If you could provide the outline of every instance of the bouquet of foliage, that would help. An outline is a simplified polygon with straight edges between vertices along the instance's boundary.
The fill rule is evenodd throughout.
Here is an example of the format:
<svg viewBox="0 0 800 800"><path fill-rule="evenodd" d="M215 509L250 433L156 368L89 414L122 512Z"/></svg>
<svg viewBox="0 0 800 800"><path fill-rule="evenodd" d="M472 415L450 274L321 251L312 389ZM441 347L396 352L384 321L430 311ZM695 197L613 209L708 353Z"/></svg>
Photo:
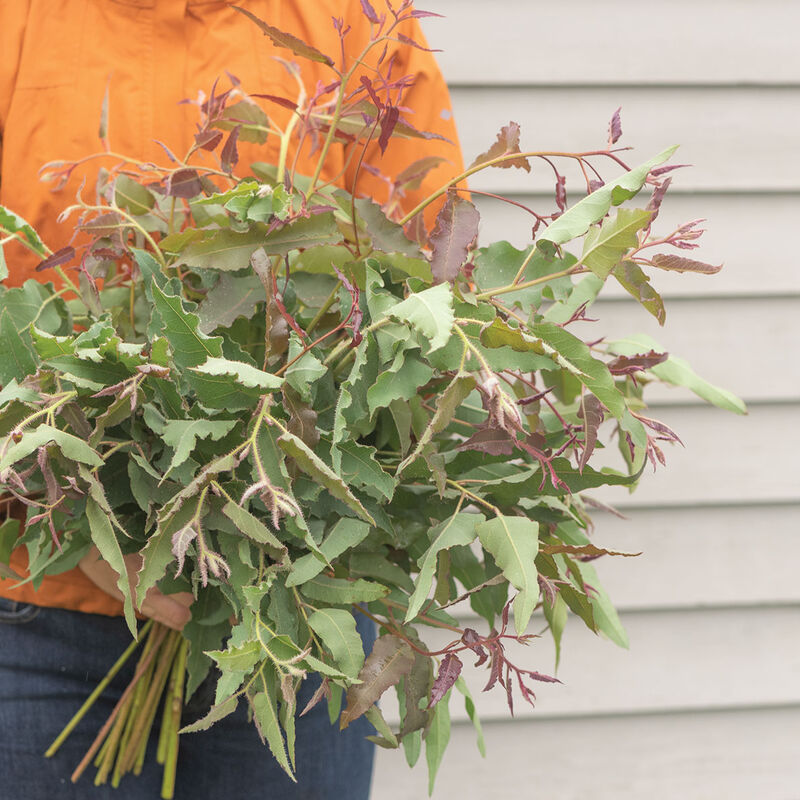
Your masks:
<svg viewBox="0 0 800 800"><path fill-rule="evenodd" d="M0 288L0 491L28 506L20 539L14 520L2 526L2 554L26 547L32 583L75 566L93 544L119 573L127 622L137 638L136 610L149 588L194 593L192 620L181 634L149 623L137 635L145 641L134 680L74 777L94 758L102 781L137 769L163 693L159 758L166 763L164 796L173 787L181 704L216 667L216 702L204 719L182 731L204 729L245 703L276 760L293 776L296 690L311 675L321 680L313 704L324 699L341 728L366 714L382 747L402 747L412 765L424 746L432 780L447 743L452 689L461 693L480 732L470 693L460 673L467 655L488 670L487 685L533 703L532 683L556 679L507 658L508 642L528 642L530 617L540 609L558 647L569 609L592 629L624 645L625 634L590 561L611 553L590 543L587 489L635 485L647 460L664 463L659 441L677 441L674 431L648 416L642 392L654 380L683 385L722 407L742 411L737 399L699 379L686 364L643 337L594 342L585 314L608 280L616 281L663 324L664 304L648 279L652 269L711 273L718 269L681 255L701 233L694 222L660 236L651 232L668 185L672 148L632 169L618 156L619 116L612 118L607 147L586 153L521 152L518 126L511 122L473 164L401 218L397 200L434 165L423 158L394 180L387 207L319 181L329 148L342 143L359 155L371 140L418 135L389 98L397 83L348 85L353 74L308 45L254 19L266 35L298 56L328 63L336 77L334 100L270 98L293 109L277 165L252 164L253 178L234 178L238 140L256 140L275 124L238 88L208 97L193 152L164 169L123 159L98 177L98 201L71 206L85 244L51 253L24 219L0 208L0 235L23 243L60 274L61 287L30 281L20 288ZM534 162L556 172L555 209L532 214L533 242L521 252L505 242L476 246L479 215L462 182L478 170L511 167L529 171ZM319 167L311 178L292 173L286 158L294 136L318 138ZM586 196L568 209L558 157L575 160L586 174ZM375 16L371 46L381 46L400 20L416 13L407 1L389 20ZM353 615L367 616L380 628L373 649L365 654ZM389 726L376 702L390 688L398 694L399 722ZM615 436L620 469L593 466L595 453ZM424 643L429 626L453 631L450 645L433 653ZM466 601L482 620L479 629L460 627L452 607ZM138 583L131 587L122 556L141 553ZM65 178L79 165L61 162L46 167L49 178ZM427 233L421 212L433 202L440 206L435 228ZM218 154L214 169L194 163L195 154ZM647 185L651 190L641 208L625 205ZM617 174L600 178L604 162Z"/></svg>

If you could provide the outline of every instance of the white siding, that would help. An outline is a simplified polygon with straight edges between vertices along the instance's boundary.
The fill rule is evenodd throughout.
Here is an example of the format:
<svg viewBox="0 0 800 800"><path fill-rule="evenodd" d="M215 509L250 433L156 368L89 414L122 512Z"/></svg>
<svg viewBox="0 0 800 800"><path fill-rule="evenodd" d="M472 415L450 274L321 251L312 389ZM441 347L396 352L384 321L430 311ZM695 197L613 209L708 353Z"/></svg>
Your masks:
<svg viewBox="0 0 800 800"><path fill-rule="evenodd" d="M572 0L550 5L512 0L493 6L477 0L433 0L420 6L447 16L425 22L430 45L444 49L440 61L452 90L466 160L489 147L500 127L512 119L522 125L524 148L570 150L603 148L610 114L622 105L623 144L637 148L624 158L638 164L672 143L681 143L677 161L695 166L677 172L660 220L663 227L706 216L708 233L697 257L726 266L715 278L659 274L653 281L668 299L664 331L614 287L598 307L607 336L646 331L693 364L703 376L744 396L751 414L741 418L705 407L685 392L656 391L654 414L677 430L687 447L667 450L667 469L645 476L640 491L595 493L623 510L628 520L597 514L597 543L643 554L635 559L602 560L596 565L630 635L631 650L620 650L571 620L564 638L560 686L540 686L536 711L520 707L512 720L499 693L480 694L483 674L471 683L485 721L489 758L480 760L459 699L453 698L453 737L433 797L533 797L684 800L795 800L799 797L800 675L800 587L795 568L800 556L800 356L800 266L794 242L800 210L800 58L796 43L800 4L786 0L660 0L656 2ZM542 212L553 210L551 173L536 165L531 176L515 170L491 170L473 181L474 188L504 193ZM416 800L426 795L425 761L409 772L401 753L380 750L373 793L375 800ZM480 197L483 242L504 238L519 246L527 243L531 219L523 211ZM553 645L545 636L520 655L532 669L553 670ZM567 168L570 201L580 197L580 179Z"/></svg>

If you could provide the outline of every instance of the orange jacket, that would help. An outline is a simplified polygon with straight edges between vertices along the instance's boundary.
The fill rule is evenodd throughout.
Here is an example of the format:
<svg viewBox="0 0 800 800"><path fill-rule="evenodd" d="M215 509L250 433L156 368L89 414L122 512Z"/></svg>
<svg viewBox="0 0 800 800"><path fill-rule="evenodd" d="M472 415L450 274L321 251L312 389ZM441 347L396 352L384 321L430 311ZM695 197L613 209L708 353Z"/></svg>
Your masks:
<svg viewBox="0 0 800 800"><path fill-rule="evenodd" d="M178 101L209 91L216 78L227 89L226 71L237 77L245 91L297 98L297 85L275 58L300 61L302 79L310 95L319 82L330 83L334 76L325 65L298 59L288 50L276 48L250 21L223 2L211 0L16 0L0 3L0 202L30 221L53 251L68 243L72 221L59 224L55 217L72 202L84 177L88 195L99 161L77 171L61 193L38 181L38 170L47 161L76 159L102 150L98 136L100 112L107 84L109 88L108 134L112 151L140 160L165 164L167 160L157 138L178 154L186 153L192 141L198 109ZM461 170L462 164L447 88L431 53L397 42L390 45L396 55L392 76L415 75L415 85L402 98L416 129L435 132L451 141L391 140L384 157L374 145L366 159L387 175L395 175L421 156L439 155L448 161L430 173L419 190L408 195L408 208ZM342 17L351 28L346 39L346 52L358 54L369 38L370 24L357 0L238 0L240 5L277 28L296 35L338 61L341 47L331 17ZM37 593L30 584L14 589L12 580L0 580L0 596L36 604L113 615L121 614L121 604L98 589L77 569L45 579ZM12 243L6 253L11 272L9 283L17 286L30 277L51 280L51 274L32 272L37 260ZM247 165L254 161L277 162L279 138L272 136L265 145L240 144L238 174L248 175ZM387 191L384 181L362 170L357 190L381 200ZM344 165L341 147L333 148L322 177L333 178ZM266 103L265 111L283 127L289 111ZM315 162L302 152L298 165L299 174L311 174ZM426 44L416 21L407 24L402 33ZM20 548L11 561L16 570L24 570L25 557ZM371 0L378 13L388 13L384 0Z"/></svg>

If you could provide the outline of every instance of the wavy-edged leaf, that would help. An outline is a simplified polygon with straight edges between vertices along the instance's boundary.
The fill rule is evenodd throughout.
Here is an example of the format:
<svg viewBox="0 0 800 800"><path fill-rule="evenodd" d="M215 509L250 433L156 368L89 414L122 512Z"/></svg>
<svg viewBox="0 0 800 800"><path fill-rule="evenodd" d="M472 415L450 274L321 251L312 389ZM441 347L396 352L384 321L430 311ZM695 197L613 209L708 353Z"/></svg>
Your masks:
<svg viewBox="0 0 800 800"><path fill-rule="evenodd" d="M400 463L395 474L398 476L420 456L434 436L447 428L461 404L476 386L476 380L474 376L460 371L437 398L436 410L429 424L418 438L416 448Z"/></svg>
<svg viewBox="0 0 800 800"><path fill-rule="evenodd" d="M649 224L652 216L651 212L638 209L620 208L614 217L604 219L600 227L590 229L584 238L584 247L580 261L596 275L604 280L620 262L623 256L638 245L637 233Z"/></svg>
<svg viewBox="0 0 800 800"><path fill-rule="evenodd" d="M410 672L414 664L414 655L410 646L403 640L390 634L385 634L377 639L358 676L360 683L350 687L347 692L347 704L340 716L340 729L344 729L352 722L364 714L381 696L390 687L396 685L401 678Z"/></svg>
<svg viewBox="0 0 800 800"><path fill-rule="evenodd" d="M355 620L351 612L343 609L331 608L325 608L314 611L308 618L308 625L320 638L344 674L354 678L358 675L364 664L365 659L361 637L357 630Z"/></svg>
<svg viewBox="0 0 800 800"><path fill-rule="evenodd" d="M155 281L151 286L154 303L164 324L163 332L172 347L174 363L180 368L192 367L202 363L209 358L222 356L222 337L209 337L198 330L199 319L196 314L185 311L180 297L165 294Z"/></svg>
<svg viewBox="0 0 800 800"><path fill-rule="evenodd" d="M255 275L233 277L224 271L219 277L219 281L211 288L198 310L199 330L206 334L218 327L229 328L238 317L250 318L258 304L266 301L266 294L261 280Z"/></svg>
<svg viewBox="0 0 800 800"><path fill-rule="evenodd" d="M294 459L300 469L313 479L319 482L335 497L340 500L357 513L359 517L373 525L375 521L362 504L350 491L340 476L335 472L306 445L296 436L286 431L277 440L278 446L288 455Z"/></svg>
<svg viewBox="0 0 800 800"><path fill-rule="evenodd" d="M221 702L215 705L200 719L190 724L185 726L179 730L179 734L198 732L206 730L217 722L234 713L238 706L238 696L232 695Z"/></svg>
<svg viewBox="0 0 800 800"><path fill-rule="evenodd" d="M480 219L480 215L476 207L468 200L451 191L437 216L435 227L430 237L430 242L432 247L431 270L436 283L447 282L452 284L459 275L469 256L469 248L477 238Z"/></svg>
<svg viewBox="0 0 800 800"><path fill-rule="evenodd" d="M198 439L209 439L217 441L229 433L238 422L234 420L218 420L197 419L193 420L167 420L162 433L162 437L165 443L175 451L165 475L186 461L195 447Z"/></svg>
<svg viewBox="0 0 800 800"><path fill-rule="evenodd" d="M293 782L296 782L287 752L277 707L278 685L279 681L274 669L271 664L266 664L262 670L260 684L263 690L253 696L249 697L253 711L253 716L258 730L269 746L272 753L279 764Z"/></svg>
<svg viewBox="0 0 800 800"><path fill-rule="evenodd" d="M126 565L115 533L107 514L101 507L94 496L89 496L86 501L85 512L93 541L104 561L110 565L118 574L117 586L123 596L124 612L126 621L133 636L137 637L137 627L130 581ZM97 489L93 485L93 491Z"/></svg>
<svg viewBox="0 0 800 800"><path fill-rule="evenodd" d="M496 142L485 152L479 155L471 164L470 168L481 165L500 157L520 153L519 141L520 137L520 124L511 121L507 126L503 126L497 136ZM523 157L515 159L510 159L494 166L498 168L508 169L514 167L523 169L529 173L531 169L529 161Z"/></svg>
<svg viewBox="0 0 800 800"><path fill-rule="evenodd" d="M275 536L264 523L244 508L229 501L222 508L223 514L231 520L239 531L245 536L261 545L276 562L283 563L287 562L287 546Z"/></svg>
<svg viewBox="0 0 800 800"><path fill-rule="evenodd" d="M483 514L460 512L432 528L427 535L431 544L417 561L419 573L415 583L415 588L410 598L405 620L409 622L417 615L427 599L433 583L439 553L452 547L462 545L469 545L475 540L477 524L485 521Z"/></svg>
<svg viewBox="0 0 800 800"><path fill-rule="evenodd" d="M286 33L264 22L251 12L238 6L233 7L247 17L258 26L261 30L277 47L290 49L294 54L312 61L323 63L329 66L333 66L333 61L330 57L291 34Z"/></svg>
<svg viewBox="0 0 800 800"><path fill-rule="evenodd" d="M333 578L326 575L318 575L308 581L304 582L300 588L303 595L312 600L338 605L349 605L354 603L371 602L378 600L386 596L390 590L386 587L378 583L361 579L350 580L343 578Z"/></svg>
<svg viewBox="0 0 800 800"><path fill-rule="evenodd" d="M434 707L454 685L460 674L463 667L461 660L453 653L447 653L442 660L435 680L432 687L428 708Z"/></svg>
<svg viewBox="0 0 800 800"><path fill-rule="evenodd" d="M524 633L537 602L539 594L538 577L535 561L538 550L538 523L524 517L500 515L477 526L477 533L483 547L492 555L508 580L519 592L513 603L515 629L520 636Z"/></svg>
<svg viewBox="0 0 800 800"><path fill-rule="evenodd" d="M369 534L370 526L363 521L350 518L342 518L333 527L319 547L319 555L315 553L307 553L296 559L286 580L286 587L298 586L315 577L333 561L345 552L361 543Z"/></svg>
<svg viewBox="0 0 800 800"><path fill-rule="evenodd" d="M442 283L433 287L411 294L403 301L392 307L388 312L391 317L408 323L422 334L430 342L430 353L446 345L450 338L454 320L452 287L447 283Z"/></svg>
<svg viewBox="0 0 800 800"><path fill-rule="evenodd" d="M374 384L367 389L367 403L370 414L374 415L378 409L387 407L397 400L410 400L417 395L418 389L430 381L434 374L434 370L413 352L401 350L396 355L391 366L386 369L382 370Z"/></svg>
<svg viewBox="0 0 800 800"><path fill-rule="evenodd" d="M673 146L641 165L599 188L568 209L545 229L537 238L537 246L547 241L558 246L585 234L590 226L600 221L607 213L612 205L618 205L634 196L642 188L650 171L669 159L678 147Z"/></svg>
<svg viewBox="0 0 800 800"><path fill-rule="evenodd" d="M48 250L35 230L27 221L17 214L4 206L0 205L0 238L4 238L8 235L15 235L28 243L40 257L45 258L48 254Z"/></svg>
<svg viewBox="0 0 800 800"><path fill-rule="evenodd" d="M184 372L184 379L196 394L199 401L207 407L234 410L251 407L266 393L278 390L283 384L283 379L244 362L221 358L210 357L202 364Z"/></svg>
<svg viewBox="0 0 800 800"><path fill-rule="evenodd" d="M0 360L0 384L4 385L14 379L20 380L35 373L38 365L34 354L29 346L23 340L18 332L10 315L6 309L0 315L0 339L3 343L3 356Z"/></svg>
<svg viewBox="0 0 800 800"><path fill-rule="evenodd" d="M559 365L569 370L593 394L598 398L614 417L621 418L626 412L625 401L615 384L614 380L606 365L601 361L593 357L589 348L582 340L563 328L551 322L545 322L532 325L533 331L554 354Z"/></svg>
<svg viewBox="0 0 800 800"><path fill-rule="evenodd" d="M338 447L342 455L340 472L346 483L364 488L365 492L376 498L391 501L397 484L397 479L382 468L376 457L376 449L371 446L352 441L342 443Z"/></svg>
<svg viewBox="0 0 800 800"><path fill-rule="evenodd" d="M10 445L0 460L0 471L35 452L40 447L54 443L67 459L95 467L102 466L104 462L97 452L84 441L78 437L47 424L41 424L34 428L24 431L19 441Z"/></svg>
<svg viewBox="0 0 800 800"><path fill-rule="evenodd" d="M584 429L583 448L578 465L581 473L585 467L594 449L597 439L598 429L604 418L604 412L601 402L592 394L583 394L578 414L584 421Z"/></svg>
<svg viewBox="0 0 800 800"><path fill-rule="evenodd" d="M634 261L624 260L613 269L613 275L624 289L633 297L651 314L656 318L660 325L664 325L666 318L666 312L663 300L649 282L649 277Z"/></svg>

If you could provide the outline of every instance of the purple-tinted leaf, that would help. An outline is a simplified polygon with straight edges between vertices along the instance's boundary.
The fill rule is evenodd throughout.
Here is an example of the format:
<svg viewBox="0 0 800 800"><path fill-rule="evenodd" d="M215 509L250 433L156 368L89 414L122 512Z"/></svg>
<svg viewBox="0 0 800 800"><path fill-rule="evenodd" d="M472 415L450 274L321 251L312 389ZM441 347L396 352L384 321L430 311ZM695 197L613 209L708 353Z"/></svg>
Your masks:
<svg viewBox="0 0 800 800"><path fill-rule="evenodd" d="M512 455L515 445L514 440L507 431L496 428L485 428L477 432L466 441L459 445L457 449L462 450L475 450L486 453L490 455Z"/></svg>
<svg viewBox="0 0 800 800"><path fill-rule="evenodd" d="M649 174L652 177L658 177L680 168L686 168L692 166L688 164L676 164L674 165L668 165L656 168L651 170Z"/></svg>
<svg viewBox="0 0 800 800"><path fill-rule="evenodd" d="M536 671L526 670L520 670L520 672L528 676L533 679L541 682L550 683L562 683L559 679Z"/></svg>
<svg viewBox="0 0 800 800"><path fill-rule="evenodd" d="M389 688L397 684L402 677L410 672L414 664L414 655L410 646L400 638L386 633L377 639L358 676L361 683L351 686L346 694L347 704L340 717L340 729L346 728L349 724L363 715L381 696Z"/></svg>
<svg viewBox="0 0 800 800"><path fill-rule="evenodd" d="M650 224L657 218L663 199L671 183L671 178L667 178L659 185L655 187L653 194L646 208L646 210L653 212L651 217Z"/></svg>
<svg viewBox="0 0 800 800"><path fill-rule="evenodd" d="M196 170L189 168L184 168L175 171L168 177L166 185L166 195L188 199L198 196L202 191L202 185L198 174Z"/></svg>
<svg viewBox="0 0 800 800"><path fill-rule="evenodd" d="M666 312L662 298L650 284L648 277L634 261L626 260L617 265L612 273L622 286L647 310L657 319L660 325L664 324L666 317Z"/></svg>
<svg viewBox="0 0 800 800"><path fill-rule="evenodd" d="M321 682L320 685L299 715L301 717L303 716L317 705L323 698L330 699L331 695L331 692L329 684L329 680L326 676Z"/></svg>
<svg viewBox="0 0 800 800"><path fill-rule="evenodd" d="M666 361L669 356L669 353L658 353L653 350L651 350L646 353L629 356L619 356L607 364L609 371L613 374L619 375L624 374L630 374L650 368Z"/></svg>
<svg viewBox="0 0 800 800"><path fill-rule="evenodd" d="M540 544L539 551L548 554L566 554L596 558L605 555L628 557L635 557L641 555L641 553L630 553L610 550L598 547L592 544L578 545L556 544L558 545Z"/></svg>
<svg viewBox="0 0 800 800"><path fill-rule="evenodd" d="M477 237L480 214L472 203L454 193L450 193L436 220L436 224L430 239L433 250L431 261L431 270L436 283L446 282L453 283L468 259L469 248Z"/></svg>
<svg viewBox="0 0 800 800"><path fill-rule="evenodd" d="M218 145L223 137L222 131L204 130L195 134L195 144L198 148L209 151L213 151Z"/></svg>
<svg viewBox="0 0 800 800"><path fill-rule="evenodd" d="M558 175L557 180L555 194L556 204L561 211L565 211L567 201L565 185L566 179L564 175Z"/></svg>
<svg viewBox="0 0 800 800"><path fill-rule="evenodd" d="M171 549L173 554L178 561L176 576L182 572L184 564L185 556L189 546L197 536L197 531L193 525L187 525L174 533L171 542L172 544Z"/></svg>
<svg viewBox="0 0 800 800"><path fill-rule="evenodd" d="M366 76L361 76L361 82L373 102L378 110L382 110L384 106L383 102L377 95L370 79Z"/></svg>
<svg viewBox="0 0 800 800"><path fill-rule="evenodd" d="M635 414L636 418L648 427L658 433L667 440L677 442L683 446L683 442L675 432L665 424L659 421L639 414Z"/></svg>
<svg viewBox="0 0 800 800"><path fill-rule="evenodd" d="M372 6L368 0L360 0L362 9L365 15L371 23L380 24L380 19Z"/></svg>
<svg viewBox="0 0 800 800"><path fill-rule="evenodd" d="M519 146L520 126L512 121L508 126L504 126L497 136L497 140L488 150L477 157L470 166L474 167L504 156L522 152ZM515 167L523 169L527 172L531 171L530 162L525 158L521 157L517 159L510 159L495 166L505 169Z"/></svg>
<svg viewBox="0 0 800 800"><path fill-rule="evenodd" d="M662 254L656 254L651 260L654 266L664 270L682 272L690 272L702 274L715 274L721 270L722 265L713 265L676 255Z"/></svg>
<svg viewBox="0 0 800 800"><path fill-rule="evenodd" d="M417 42L411 38L401 33L396 33L397 39L407 45L426 52L442 52L442 49L436 49L425 47Z"/></svg>
<svg viewBox="0 0 800 800"><path fill-rule="evenodd" d="M221 152L220 158L223 171L230 173L239 161L237 143L241 127L237 125L231 131Z"/></svg>
<svg viewBox="0 0 800 800"><path fill-rule="evenodd" d="M428 156L414 162L395 177L395 186L402 191L414 191L420 188L422 182L429 173L431 171L447 160L438 156Z"/></svg>
<svg viewBox="0 0 800 800"><path fill-rule="evenodd" d="M246 9L236 6L231 6L255 23L261 30L276 46L291 50L294 54L315 62L323 63L329 66L333 66L333 60L328 56L294 36L278 29L266 23Z"/></svg>
<svg viewBox="0 0 800 800"><path fill-rule="evenodd" d="M454 685L461 672L463 665L460 659L454 653L447 653L442 660L437 676L432 686L430 700L427 707L429 709L434 707Z"/></svg>
<svg viewBox="0 0 800 800"><path fill-rule="evenodd" d="M477 655L479 656L480 660L476 666L478 666L486 660L487 656L486 652L481 645L482 640L475 630L467 627L463 631L461 639L462 643L464 644Z"/></svg>
<svg viewBox="0 0 800 800"><path fill-rule="evenodd" d="M608 140L610 145L614 144L618 141L622 134L621 122L620 118L621 106L613 114L609 124L609 131Z"/></svg>
<svg viewBox="0 0 800 800"><path fill-rule="evenodd" d="M428 18L432 17L437 18L444 18L444 15L439 14L422 10L415 9L410 12L409 17L416 18Z"/></svg>
<svg viewBox="0 0 800 800"><path fill-rule="evenodd" d="M578 466L581 474L594 449L597 438L598 429L604 418L604 410L602 404L594 395L587 393L582 396L578 416L584 420L584 434L583 449Z"/></svg>
<svg viewBox="0 0 800 800"><path fill-rule="evenodd" d="M47 258L40 262L34 270L38 272L64 264L71 260L75 254L75 249L71 246L66 246L53 253Z"/></svg>
<svg viewBox="0 0 800 800"><path fill-rule="evenodd" d="M294 111L297 109L297 103L286 98L270 94L254 94L250 97L255 97L262 98Z"/></svg>
<svg viewBox="0 0 800 800"><path fill-rule="evenodd" d="M159 140L155 139L155 143L159 145L165 152L169 159L174 163L178 163L178 159L168 146Z"/></svg>
<svg viewBox="0 0 800 800"><path fill-rule="evenodd" d="M388 106L385 110L381 118L380 135L378 140L378 144L382 155L384 154L390 138L396 126L399 119L399 109L395 106Z"/></svg>

